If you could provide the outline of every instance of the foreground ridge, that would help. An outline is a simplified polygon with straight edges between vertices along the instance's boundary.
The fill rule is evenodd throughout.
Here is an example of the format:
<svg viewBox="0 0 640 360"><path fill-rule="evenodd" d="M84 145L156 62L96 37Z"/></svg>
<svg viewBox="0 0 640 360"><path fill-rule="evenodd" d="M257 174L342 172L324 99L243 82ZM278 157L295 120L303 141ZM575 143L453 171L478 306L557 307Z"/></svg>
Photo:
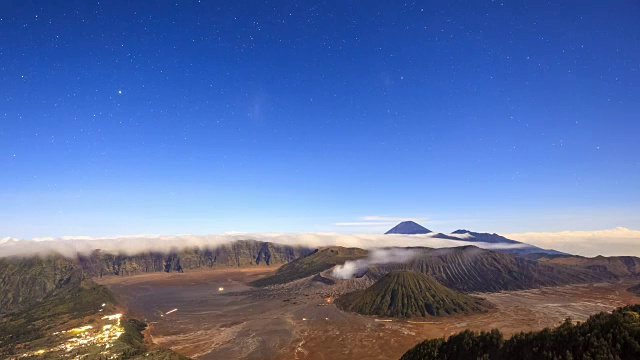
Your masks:
<svg viewBox="0 0 640 360"><path fill-rule="evenodd" d="M147 324L127 316L122 312L123 308L112 292L106 287L95 283L76 261L59 256L51 256L47 258L0 259L0 291L0 359L27 358L57 359L64 358L107 359L140 359L181 360L187 358L170 350L158 347L148 341L143 334Z"/></svg>
<svg viewBox="0 0 640 360"><path fill-rule="evenodd" d="M590 316L585 322L575 324L569 319L555 329L546 328L540 331L518 333L506 341L499 329L479 333L467 330L452 336L447 339L437 339L427 340L417 345L402 356L400 360L475 359L506 360L511 359L533 360L538 359L616 359L631 360L640 358L640 304L619 308L610 313L605 312Z"/></svg>

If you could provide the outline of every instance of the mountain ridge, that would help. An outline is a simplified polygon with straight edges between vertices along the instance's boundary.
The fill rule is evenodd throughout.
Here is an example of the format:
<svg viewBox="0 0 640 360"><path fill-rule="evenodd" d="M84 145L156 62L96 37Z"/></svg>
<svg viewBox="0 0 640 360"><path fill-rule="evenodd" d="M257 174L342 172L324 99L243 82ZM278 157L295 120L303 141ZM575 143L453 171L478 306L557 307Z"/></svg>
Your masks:
<svg viewBox="0 0 640 360"><path fill-rule="evenodd" d="M561 265L573 268L587 269L596 272L615 278L631 277L640 278L640 258L632 256L611 256L607 257L603 256L590 257L586 257L574 255L570 255L548 256L543 255L534 257L540 262L556 265Z"/></svg>
<svg viewBox="0 0 640 360"><path fill-rule="evenodd" d="M480 242L492 244L498 244L521 245L521 247L517 247L500 249L495 249L499 251L523 255L536 253L552 255L568 255L565 253L551 249L544 249L533 245L510 239L495 233L480 233L462 229L458 229L451 233L457 235L468 235L463 239L458 239L462 241L475 242Z"/></svg>
<svg viewBox="0 0 640 360"><path fill-rule="evenodd" d="M156 272L180 272L203 268L246 267L264 265L268 266L285 264L313 251L313 248L302 246L293 246L253 240L239 240L227 244L219 245L214 247L185 249L168 253L152 252L145 252L133 255L115 254L97 250L88 255L79 255L78 259L86 272L92 276L100 277L105 276L125 276Z"/></svg>
<svg viewBox="0 0 640 360"><path fill-rule="evenodd" d="M519 290L530 289L545 286L553 286L604 281L614 279L614 277L587 269L581 269L542 263L511 254L479 248L473 245L467 245L459 247L434 249L425 248L415 250L419 253L412 259L406 263L377 265L368 269L367 275L377 280L392 270L414 270L432 276L443 285L461 292L492 292L508 290Z"/></svg>

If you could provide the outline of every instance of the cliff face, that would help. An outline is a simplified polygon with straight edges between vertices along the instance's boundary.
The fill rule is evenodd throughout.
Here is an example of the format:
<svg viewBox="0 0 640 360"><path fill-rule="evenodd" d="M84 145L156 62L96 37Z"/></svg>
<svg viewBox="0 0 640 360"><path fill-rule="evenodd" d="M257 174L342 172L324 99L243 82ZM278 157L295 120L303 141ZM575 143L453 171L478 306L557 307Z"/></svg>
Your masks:
<svg viewBox="0 0 640 360"><path fill-rule="evenodd" d="M244 240L208 249L197 249L183 250L166 254L152 252L133 255L121 255L104 253L98 250L87 256L79 256L78 260L85 271L92 276L102 277L111 275L126 276L154 272L179 272L203 268L232 267L241 267L261 265L278 265L287 263L299 257L310 253L313 249L300 246L290 246L250 240Z"/></svg>

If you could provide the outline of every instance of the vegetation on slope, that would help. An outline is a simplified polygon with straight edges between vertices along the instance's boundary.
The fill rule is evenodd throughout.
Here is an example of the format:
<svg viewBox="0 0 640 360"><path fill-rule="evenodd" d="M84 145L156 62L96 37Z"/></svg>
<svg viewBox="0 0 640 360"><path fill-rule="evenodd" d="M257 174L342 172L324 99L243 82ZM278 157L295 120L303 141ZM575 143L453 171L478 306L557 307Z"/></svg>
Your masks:
<svg viewBox="0 0 640 360"><path fill-rule="evenodd" d="M633 293L639 296L640 296L640 284L633 286L627 289L628 291Z"/></svg>
<svg viewBox="0 0 640 360"><path fill-rule="evenodd" d="M20 307L14 309L11 313L5 314L6 318L0 323L0 355L3 349L14 348L16 344L21 344L44 338L62 323L92 315L100 309L103 303L115 304L115 300L110 292L104 287L82 278L76 271L66 282L48 293L41 301L24 301Z"/></svg>
<svg viewBox="0 0 640 360"><path fill-rule="evenodd" d="M366 257L368 253L366 250L355 248L347 248L336 246L317 250L310 254L299 258L279 268L274 275L254 281L251 285L260 287L278 284L282 284L314 275L337 265L341 265L350 260L354 260Z"/></svg>
<svg viewBox="0 0 640 360"><path fill-rule="evenodd" d="M610 313L602 313L591 316L586 322L574 325L569 318L560 327L534 332L518 333L506 341L498 330L477 333L467 330L452 336L448 340L440 339L427 340L417 345L402 356L401 360L483 359L492 360L506 360L510 359L531 360L616 359L625 360L640 359L640 304L617 309Z"/></svg>
<svg viewBox="0 0 640 360"><path fill-rule="evenodd" d="M466 313L482 311L483 307L480 301L439 284L436 280L429 276L413 271L392 271L367 289L346 294L337 299L336 305L343 310L357 312L364 315L375 315L387 317L403 317L407 318L445 315L459 313Z"/></svg>
<svg viewBox="0 0 640 360"><path fill-rule="evenodd" d="M0 309L0 358L11 358L18 355L31 354L35 351L42 351L38 358L53 359L77 356L87 359L104 359L105 344L99 344L67 350L60 348L61 344L76 344L68 340L84 332L83 328L91 325L92 331L99 332L108 321L103 316L113 314L117 309L117 302L112 293L105 287L94 283L81 268L78 263L60 256L52 256L44 258L10 258L0 259L0 300L3 305ZM153 355L153 359L185 359L171 350L157 349L145 343L141 332L146 325L132 319L122 321L123 333L119 337L115 336L109 346L109 353L119 358L148 358L147 354Z"/></svg>
<svg viewBox="0 0 640 360"><path fill-rule="evenodd" d="M407 263L382 265L369 269L368 276L377 279L394 270L413 270L432 276L439 282L447 287L464 292L490 292L508 290L518 290L534 288L542 286L554 286L579 283L599 282L609 278L601 274L590 270L543 263L504 253L483 249L473 246L464 246L453 248L431 249L424 248L420 250L418 255Z"/></svg>
<svg viewBox="0 0 640 360"><path fill-rule="evenodd" d="M81 276L74 262L61 256L51 256L43 258L36 257L30 258L0 258L0 313L7 312L41 300L53 293L65 287L70 282L81 280Z"/></svg>

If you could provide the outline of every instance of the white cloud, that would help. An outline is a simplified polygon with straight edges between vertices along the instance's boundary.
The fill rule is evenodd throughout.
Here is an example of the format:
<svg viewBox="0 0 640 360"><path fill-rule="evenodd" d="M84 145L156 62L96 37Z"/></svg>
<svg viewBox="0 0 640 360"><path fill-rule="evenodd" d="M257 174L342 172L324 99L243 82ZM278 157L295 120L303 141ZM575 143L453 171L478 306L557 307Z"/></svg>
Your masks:
<svg viewBox="0 0 640 360"><path fill-rule="evenodd" d="M544 248L550 248L561 251L579 255L591 257L599 255L608 256L625 255L640 256L640 231L618 227L616 228L607 230L585 231L540 232L534 232L510 234L503 235L511 239L524 242Z"/></svg>
<svg viewBox="0 0 640 360"><path fill-rule="evenodd" d="M18 256L41 255L57 252L67 256L74 256L78 253L87 254L97 248L107 252L131 254L150 251L165 252L186 248L201 248L219 246L235 241L249 239L288 245L299 245L311 247L334 246L356 247L370 249L395 246L399 247L418 246L437 248L471 245L490 249L497 248L513 248L513 244L498 244L474 243L444 239L432 238L433 234L407 235L316 233L228 233L224 234L200 235L141 235L93 238L84 236L55 238L43 238L28 240L15 240L0 243L0 256Z"/></svg>
<svg viewBox="0 0 640 360"><path fill-rule="evenodd" d="M16 241L18 239L16 239L12 237L3 237L5 238L0 238L0 244Z"/></svg>
<svg viewBox="0 0 640 360"><path fill-rule="evenodd" d="M251 239L291 245L302 245L312 247L317 247L337 245L370 249L394 246L404 247L409 246L421 246L437 248L461 246L471 244L488 249L499 248L510 248L515 246L506 244L489 244L465 242L465 234L456 235L461 241L433 238L433 234L411 235L356 234L324 233L247 233L236 232L223 234L203 235L140 235L104 237L70 236L55 238L36 238L29 240L24 240L7 237L0 239L0 256L18 256L58 252L71 257L77 253L88 253L96 248L111 252L120 252L129 254L147 251L165 252L186 247L211 247L229 243L238 240ZM627 255L640 256L640 231L623 228L616 228L608 230L588 231L541 232L505 234L505 237L543 248L550 248L569 253L587 256L604 256Z"/></svg>

